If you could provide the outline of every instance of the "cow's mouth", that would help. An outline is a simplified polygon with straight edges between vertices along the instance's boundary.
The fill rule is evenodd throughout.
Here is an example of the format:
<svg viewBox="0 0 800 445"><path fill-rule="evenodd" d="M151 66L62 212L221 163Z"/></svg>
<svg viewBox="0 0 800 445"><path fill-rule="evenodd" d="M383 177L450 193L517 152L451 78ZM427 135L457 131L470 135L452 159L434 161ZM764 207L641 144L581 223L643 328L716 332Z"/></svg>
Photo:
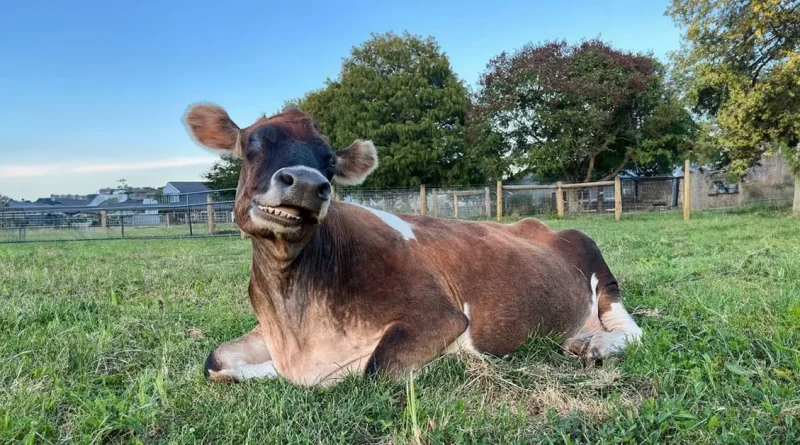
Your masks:
<svg viewBox="0 0 800 445"><path fill-rule="evenodd" d="M254 203L252 206L253 211L258 217L286 226L300 225L305 221L314 220L314 213L304 208L283 204L276 206L269 206Z"/></svg>
<svg viewBox="0 0 800 445"><path fill-rule="evenodd" d="M284 206L273 207L269 206L259 206L258 207L261 211L277 217L288 220L300 220L301 210L297 208Z"/></svg>

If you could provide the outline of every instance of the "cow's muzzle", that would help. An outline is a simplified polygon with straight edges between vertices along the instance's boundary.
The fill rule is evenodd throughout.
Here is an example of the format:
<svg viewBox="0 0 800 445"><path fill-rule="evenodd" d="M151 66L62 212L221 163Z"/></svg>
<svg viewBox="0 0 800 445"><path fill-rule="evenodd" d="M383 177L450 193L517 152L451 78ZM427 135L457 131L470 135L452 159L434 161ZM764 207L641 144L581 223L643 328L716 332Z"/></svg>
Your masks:
<svg viewBox="0 0 800 445"><path fill-rule="evenodd" d="M257 216L285 226L300 225L304 223L315 223L324 219L330 202L332 190L330 182L316 169L302 167L288 167L279 170L272 176L269 187L266 193L255 196L252 203L253 211Z"/></svg>

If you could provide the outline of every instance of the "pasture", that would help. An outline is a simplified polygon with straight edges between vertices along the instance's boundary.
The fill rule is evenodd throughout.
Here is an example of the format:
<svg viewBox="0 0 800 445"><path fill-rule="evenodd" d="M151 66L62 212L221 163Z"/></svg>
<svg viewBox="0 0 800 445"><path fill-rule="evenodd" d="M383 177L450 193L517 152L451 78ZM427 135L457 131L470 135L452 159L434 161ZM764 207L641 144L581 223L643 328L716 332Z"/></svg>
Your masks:
<svg viewBox="0 0 800 445"><path fill-rule="evenodd" d="M208 385L202 375L203 360L214 345L241 335L256 324L246 295L252 248L239 237L0 245L0 442L49 443L471 443L598 443L689 442L792 443L800 439L800 221L779 210L764 210L698 213L685 223L677 213L626 216L618 223L608 216L546 221L554 228L579 228L594 237L620 283L625 304L644 331L644 342L616 359L591 367L563 354L552 340L530 339L516 355L488 362L466 357L444 357L414 376L413 385L352 378L333 388L308 390L278 380Z"/></svg>

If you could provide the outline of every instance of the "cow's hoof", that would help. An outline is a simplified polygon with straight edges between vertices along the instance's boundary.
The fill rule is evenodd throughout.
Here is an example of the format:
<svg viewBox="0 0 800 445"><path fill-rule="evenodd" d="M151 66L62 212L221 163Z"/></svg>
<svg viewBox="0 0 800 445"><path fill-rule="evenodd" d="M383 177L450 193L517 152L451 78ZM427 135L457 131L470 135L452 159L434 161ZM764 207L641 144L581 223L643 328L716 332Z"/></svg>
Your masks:
<svg viewBox="0 0 800 445"><path fill-rule="evenodd" d="M237 383L238 380L231 376L221 372L209 371L206 377L207 382L212 383Z"/></svg>
<svg viewBox="0 0 800 445"><path fill-rule="evenodd" d="M614 354L613 343L613 338L611 334L607 332L602 332L592 336L583 355L588 359L593 360L601 360Z"/></svg>
<svg viewBox="0 0 800 445"><path fill-rule="evenodd" d="M563 345L563 349L569 353L579 357L583 357L589 346L590 341L591 337L585 336L575 337L569 339L565 341Z"/></svg>

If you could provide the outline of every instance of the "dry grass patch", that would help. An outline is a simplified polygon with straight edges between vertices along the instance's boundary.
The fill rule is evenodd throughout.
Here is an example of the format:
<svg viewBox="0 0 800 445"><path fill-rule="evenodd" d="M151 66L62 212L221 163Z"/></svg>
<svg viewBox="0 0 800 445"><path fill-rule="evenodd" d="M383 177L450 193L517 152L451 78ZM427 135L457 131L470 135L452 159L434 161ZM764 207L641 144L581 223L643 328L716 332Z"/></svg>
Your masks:
<svg viewBox="0 0 800 445"><path fill-rule="evenodd" d="M485 359L463 355L459 357L466 368L467 381L457 389L458 393L477 392L482 394L479 409L483 411L492 411L506 406L515 413L523 413L529 417L540 417L542 421L551 410L563 417L576 413L591 421L605 420L616 409L636 410L645 399L655 394L650 381L623 377L621 372L612 367L606 368L589 367L577 370L572 367L560 367L548 364L537 364L520 367L512 367Z"/></svg>

